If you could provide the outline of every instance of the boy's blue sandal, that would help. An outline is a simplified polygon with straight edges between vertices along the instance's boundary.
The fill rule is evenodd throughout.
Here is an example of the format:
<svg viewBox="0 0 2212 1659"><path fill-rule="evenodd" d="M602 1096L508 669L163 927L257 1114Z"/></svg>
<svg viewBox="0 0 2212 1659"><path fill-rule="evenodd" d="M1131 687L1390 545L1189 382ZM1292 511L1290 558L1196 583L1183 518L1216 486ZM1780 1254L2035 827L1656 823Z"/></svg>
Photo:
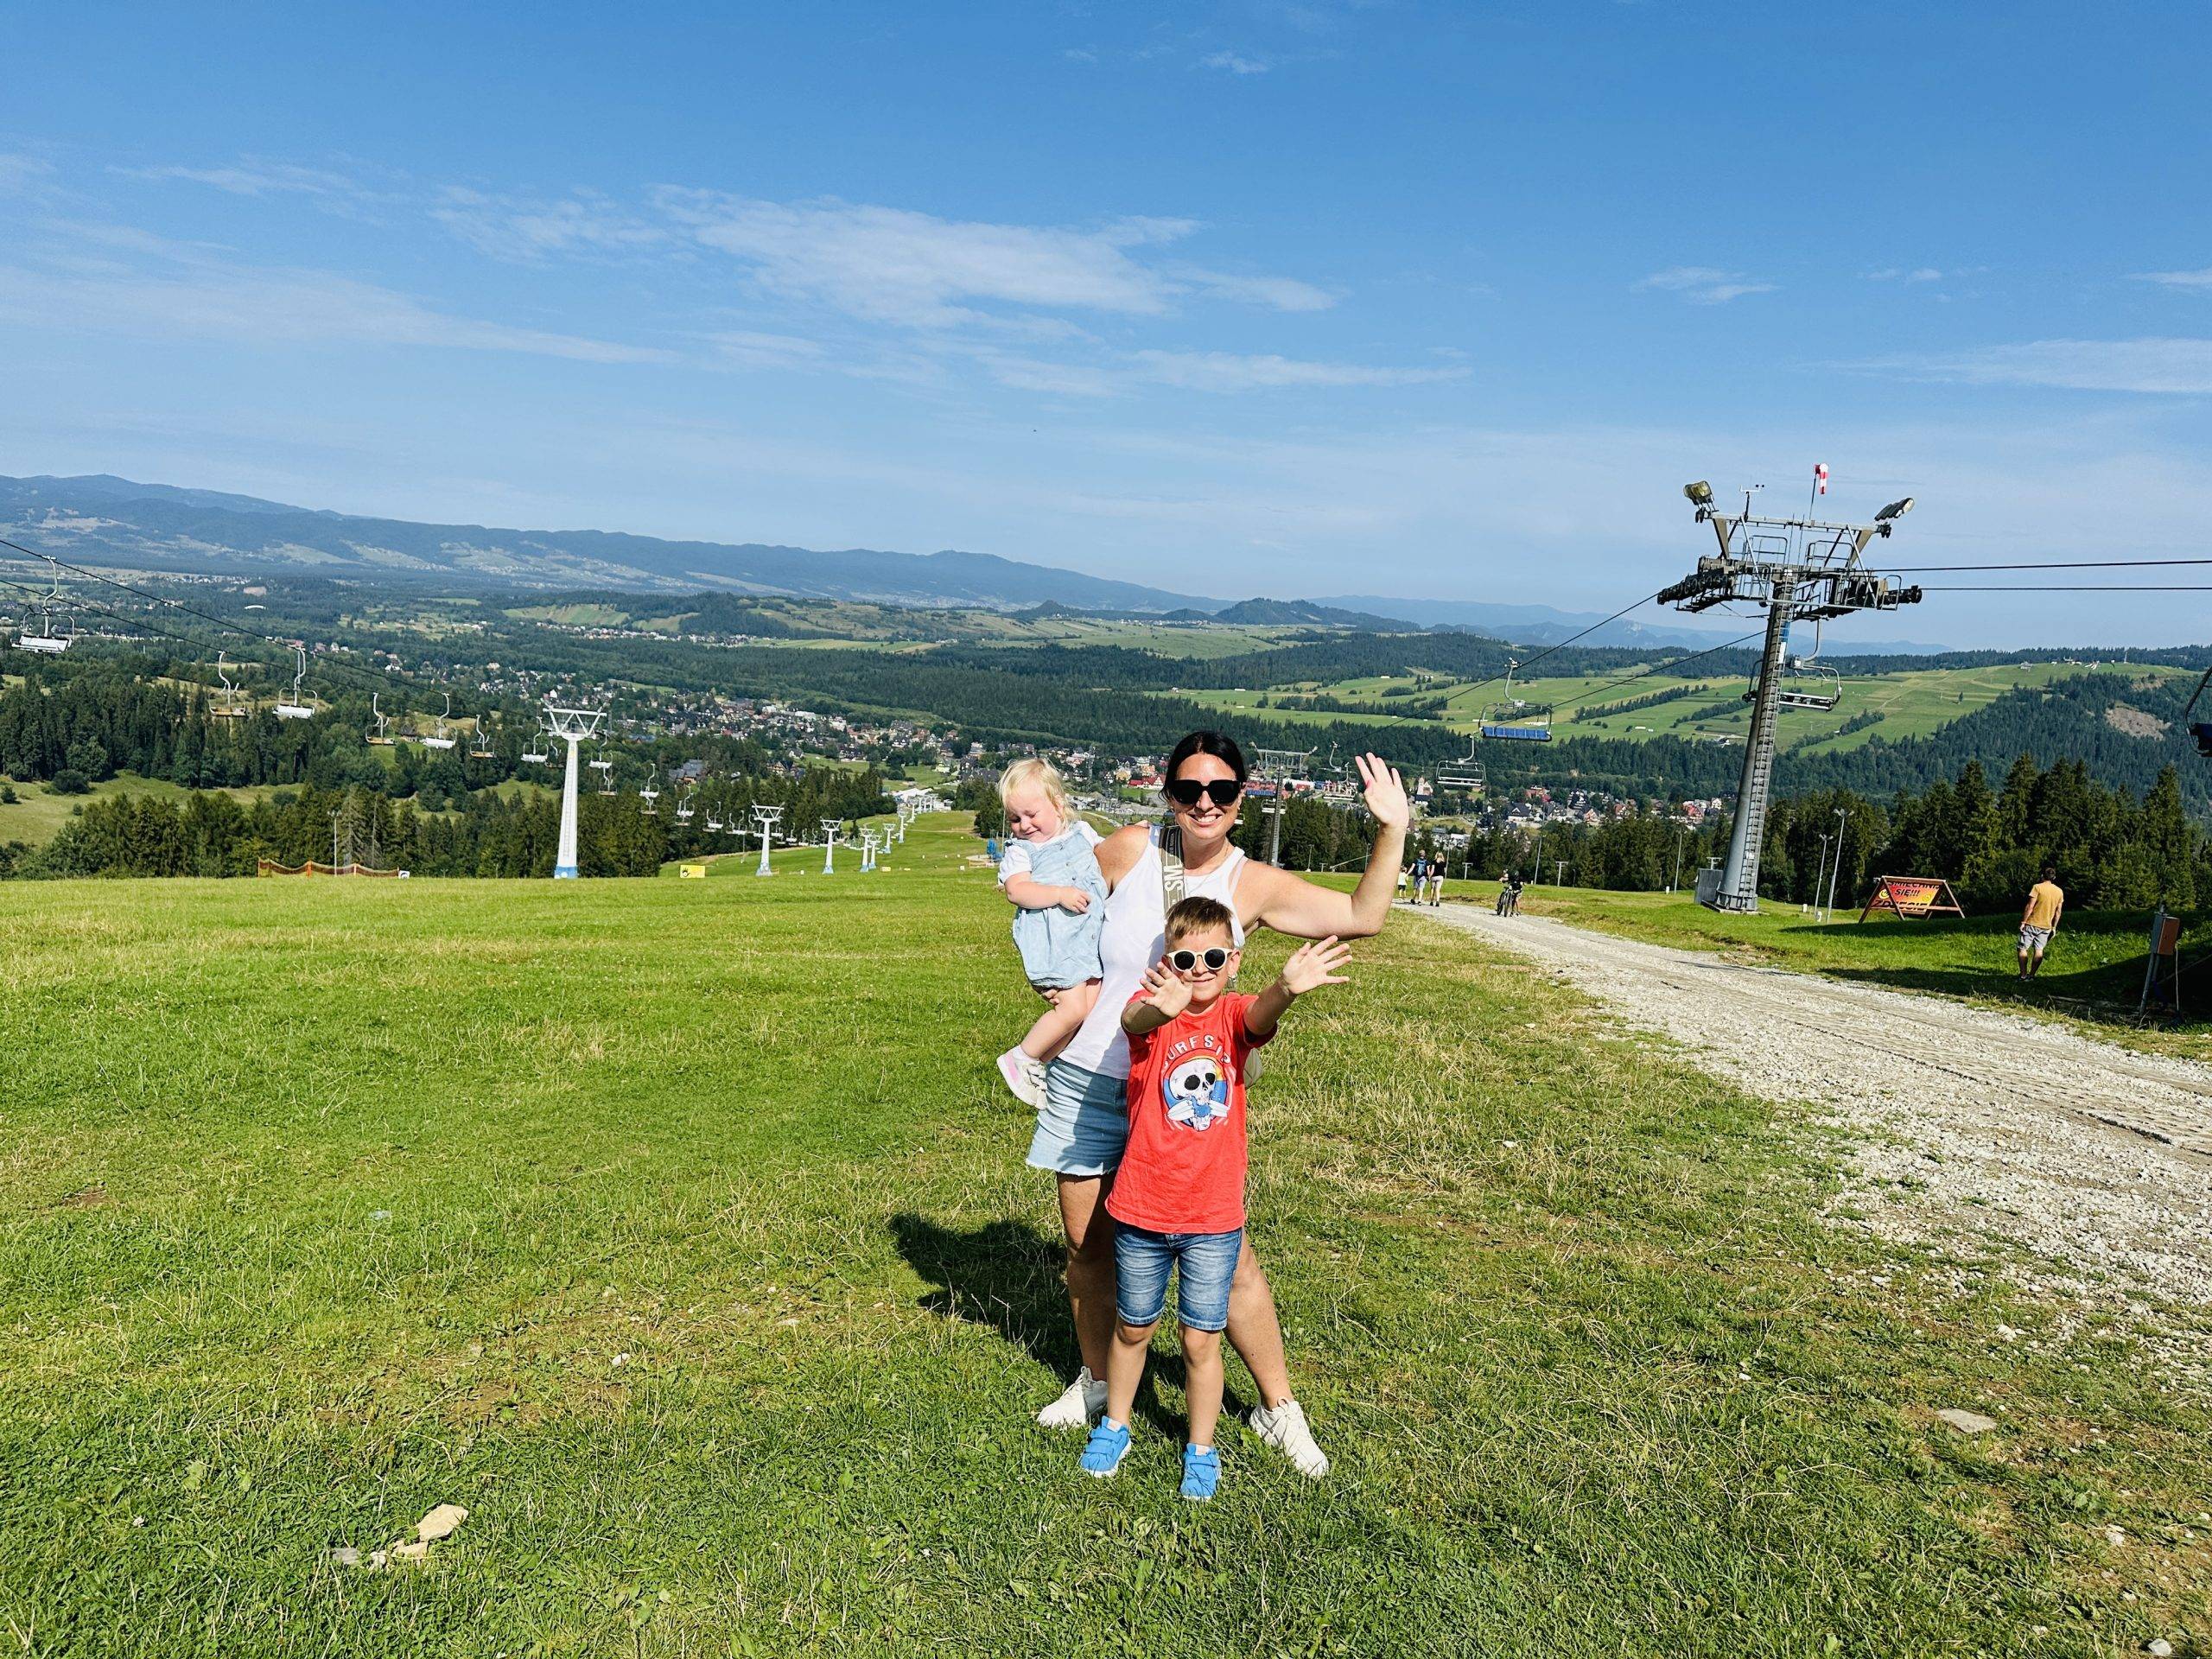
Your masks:
<svg viewBox="0 0 2212 1659"><path fill-rule="evenodd" d="M1180 1491L1182 1498L1196 1501L1209 1501L1216 1493L1219 1481L1220 1465L1217 1450L1213 1448L1200 1449L1187 1446L1184 1456L1184 1471Z"/></svg>
<svg viewBox="0 0 2212 1659"><path fill-rule="evenodd" d="M1103 1419L1093 1429L1079 1460L1079 1466L1084 1472L1100 1478L1109 1478L1116 1473L1131 1443L1131 1431L1126 1424L1118 1426Z"/></svg>

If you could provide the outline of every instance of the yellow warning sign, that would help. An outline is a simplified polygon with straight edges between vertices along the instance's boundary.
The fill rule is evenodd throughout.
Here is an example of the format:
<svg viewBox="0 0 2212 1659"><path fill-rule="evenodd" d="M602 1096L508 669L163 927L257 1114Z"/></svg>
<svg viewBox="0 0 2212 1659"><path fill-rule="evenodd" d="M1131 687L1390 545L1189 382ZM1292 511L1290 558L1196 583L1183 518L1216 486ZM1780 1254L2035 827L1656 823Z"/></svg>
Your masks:
<svg viewBox="0 0 2212 1659"><path fill-rule="evenodd" d="M708 873L707 866L703 863L693 862L686 862L679 866L679 875L683 878L705 878Z"/></svg>

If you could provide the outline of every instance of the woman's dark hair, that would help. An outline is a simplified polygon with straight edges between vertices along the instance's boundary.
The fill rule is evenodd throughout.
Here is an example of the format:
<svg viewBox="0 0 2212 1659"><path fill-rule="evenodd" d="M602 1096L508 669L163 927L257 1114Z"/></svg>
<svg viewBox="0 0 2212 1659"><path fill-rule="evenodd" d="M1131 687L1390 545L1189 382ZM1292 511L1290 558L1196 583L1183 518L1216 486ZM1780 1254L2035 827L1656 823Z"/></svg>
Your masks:
<svg viewBox="0 0 2212 1659"><path fill-rule="evenodd" d="M1189 734L1178 742L1169 756L1164 776L1170 782L1177 778L1182 765L1195 755L1209 755L1218 759L1230 767L1239 784L1248 781L1249 771L1240 748L1233 739L1217 731L1202 730Z"/></svg>

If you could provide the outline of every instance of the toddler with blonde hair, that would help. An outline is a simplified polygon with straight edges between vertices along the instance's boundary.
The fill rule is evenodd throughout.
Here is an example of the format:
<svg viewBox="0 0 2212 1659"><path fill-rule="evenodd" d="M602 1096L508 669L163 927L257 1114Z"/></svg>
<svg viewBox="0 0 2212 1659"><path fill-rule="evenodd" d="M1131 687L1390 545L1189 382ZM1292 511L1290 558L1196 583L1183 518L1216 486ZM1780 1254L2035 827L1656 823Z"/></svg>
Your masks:
<svg viewBox="0 0 2212 1659"><path fill-rule="evenodd" d="M1020 1044L998 1058L999 1071L1017 1098L1035 1108L1044 1104L1045 1066L1073 1036L1096 1002L1101 976L1100 943L1108 889L1093 849L1102 838L1071 810L1064 778L1048 761L1025 758L1007 767L997 785L1006 817L1007 841L997 876L1007 899L1017 907L1012 931L1030 984L1053 1001Z"/></svg>

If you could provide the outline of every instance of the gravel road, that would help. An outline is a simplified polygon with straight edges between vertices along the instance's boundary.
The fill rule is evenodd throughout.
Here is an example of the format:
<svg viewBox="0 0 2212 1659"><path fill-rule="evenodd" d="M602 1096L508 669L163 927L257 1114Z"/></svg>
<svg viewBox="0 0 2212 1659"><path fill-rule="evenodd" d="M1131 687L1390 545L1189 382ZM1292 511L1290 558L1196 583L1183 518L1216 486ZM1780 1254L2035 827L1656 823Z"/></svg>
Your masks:
<svg viewBox="0 0 2212 1659"><path fill-rule="evenodd" d="M1881 1236L1954 1250L2001 1239L2039 1259L2022 1272L2039 1287L2077 1294L2212 1306L2212 1065L2132 1053L2058 1027L1951 1001L1757 966L1587 931L1534 916L1500 918L1471 906L1447 906L1425 913L1532 959L1611 1007L1626 1023L1680 1041L1700 1065L1771 1100L1814 1102L1829 1119L1851 1129L1858 1149L1839 1211L1859 1213Z"/></svg>

